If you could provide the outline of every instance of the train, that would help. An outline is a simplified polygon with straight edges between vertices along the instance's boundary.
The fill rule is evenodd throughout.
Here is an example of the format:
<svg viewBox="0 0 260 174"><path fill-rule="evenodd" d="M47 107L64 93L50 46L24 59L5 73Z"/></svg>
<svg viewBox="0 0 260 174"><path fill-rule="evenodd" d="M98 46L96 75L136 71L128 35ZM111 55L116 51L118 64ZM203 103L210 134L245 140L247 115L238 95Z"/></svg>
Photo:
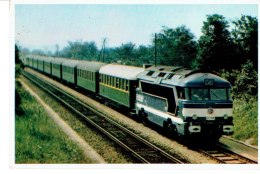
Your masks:
<svg viewBox="0 0 260 174"><path fill-rule="evenodd" d="M232 135L234 132L233 118L232 113L233 103L230 92L231 88L231 84L224 79L213 73L209 73L198 70L193 70L177 66L150 66L138 67L112 63L108 63L70 59L66 58L48 57L33 55L28 55L24 60L24 65L46 75L62 82L85 90L97 96L107 102L136 114L137 118L144 123L150 122L161 127L174 136L182 137L199 136L217 140L223 135Z"/></svg>

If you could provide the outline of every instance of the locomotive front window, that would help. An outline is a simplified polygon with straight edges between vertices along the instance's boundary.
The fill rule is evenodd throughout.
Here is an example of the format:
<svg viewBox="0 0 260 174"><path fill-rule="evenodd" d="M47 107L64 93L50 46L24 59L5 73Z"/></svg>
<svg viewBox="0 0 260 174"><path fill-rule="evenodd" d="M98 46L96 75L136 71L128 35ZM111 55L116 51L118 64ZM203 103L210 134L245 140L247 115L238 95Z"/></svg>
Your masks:
<svg viewBox="0 0 260 174"><path fill-rule="evenodd" d="M229 94L229 89L225 88L190 88L189 93L190 99L194 101L198 101L217 100L228 100L230 99Z"/></svg>
<svg viewBox="0 0 260 174"><path fill-rule="evenodd" d="M211 100L227 100L228 98L227 93L227 89L223 88L225 89L210 89L210 96Z"/></svg>

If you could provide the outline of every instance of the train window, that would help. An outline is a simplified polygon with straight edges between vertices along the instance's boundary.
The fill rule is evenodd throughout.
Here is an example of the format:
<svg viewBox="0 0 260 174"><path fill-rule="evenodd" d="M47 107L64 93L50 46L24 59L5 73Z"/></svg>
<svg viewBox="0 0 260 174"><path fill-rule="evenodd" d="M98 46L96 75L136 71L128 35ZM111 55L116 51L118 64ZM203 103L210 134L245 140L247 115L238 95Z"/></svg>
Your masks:
<svg viewBox="0 0 260 174"><path fill-rule="evenodd" d="M108 79L108 85L111 85L111 76L109 76Z"/></svg>
<svg viewBox="0 0 260 174"><path fill-rule="evenodd" d="M164 69L165 68L160 68L159 71L163 71Z"/></svg>
<svg viewBox="0 0 260 174"><path fill-rule="evenodd" d="M111 85L114 86L114 77L112 77L111 80L112 84L111 82Z"/></svg>
<svg viewBox="0 0 260 174"><path fill-rule="evenodd" d="M185 99L190 100L190 92L189 88L184 88L185 94Z"/></svg>
<svg viewBox="0 0 260 174"><path fill-rule="evenodd" d="M155 71L150 71L145 75L149 76L152 76Z"/></svg>
<svg viewBox="0 0 260 174"><path fill-rule="evenodd" d="M116 88L120 87L119 86L119 78L116 78Z"/></svg>
<svg viewBox="0 0 260 174"><path fill-rule="evenodd" d="M167 74L165 73L161 73L163 72L159 73L158 77L163 77Z"/></svg>
<svg viewBox="0 0 260 174"><path fill-rule="evenodd" d="M193 88L195 89L191 89L191 100L197 101L198 100L209 100L209 89L197 88L199 89Z"/></svg>
<svg viewBox="0 0 260 174"><path fill-rule="evenodd" d="M191 88L190 91L190 96L191 100L195 100L193 101L200 100L228 100L229 98L228 93L226 88Z"/></svg>
<svg viewBox="0 0 260 174"><path fill-rule="evenodd" d="M118 88L121 89L121 79L119 78L118 82L119 80L119 83Z"/></svg>
<svg viewBox="0 0 260 174"><path fill-rule="evenodd" d="M176 87L177 93L178 98L181 99L185 99L185 92L183 87Z"/></svg>
<svg viewBox="0 0 260 174"><path fill-rule="evenodd" d="M172 73L168 75L167 79L171 79L172 78L174 74L172 74Z"/></svg>
<svg viewBox="0 0 260 174"><path fill-rule="evenodd" d="M123 88L121 89L125 90L125 79L123 79L123 83L122 86Z"/></svg>
<svg viewBox="0 0 260 174"><path fill-rule="evenodd" d="M124 84L124 79L122 79L122 85L121 86L123 91L125 89Z"/></svg>
<svg viewBox="0 0 260 174"><path fill-rule="evenodd" d="M120 89L123 89L123 79L120 79Z"/></svg>
<svg viewBox="0 0 260 174"><path fill-rule="evenodd" d="M150 94L156 96L167 99L168 105L168 112L174 113L175 111L176 105L175 100L174 93L172 88L158 85L156 85L144 82L141 82L141 86L142 92Z"/></svg>
<svg viewBox="0 0 260 174"><path fill-rule="evenodd" d="M130 81L126 80L126 91L130 90L129 89L129 82Z"/></svg>
<svg viewBox="0 0 260 174"><path fill-rule="evenodd" d="M225 88L223 89L210 89L210 96L211 100L227 100L228 98L228 96Z"/></svg>

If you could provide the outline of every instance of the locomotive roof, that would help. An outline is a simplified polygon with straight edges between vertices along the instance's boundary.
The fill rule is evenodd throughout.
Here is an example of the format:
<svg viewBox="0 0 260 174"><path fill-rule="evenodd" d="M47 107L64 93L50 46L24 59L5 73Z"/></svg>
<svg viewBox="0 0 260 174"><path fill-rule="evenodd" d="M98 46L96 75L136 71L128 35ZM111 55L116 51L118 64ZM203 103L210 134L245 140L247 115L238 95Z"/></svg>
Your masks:
<svg viewBox="0 0 260 174"><path fill-rule="evenodd" d="M155 66L157 67L152 67L148 68L143 72L138 75L138 79L152 83L166 85L172 86L191 87L205 87L205 85L217 87L231 87L230 83L224 79L218 76L211 73L205 73L200 70L193 70L181 67L159 66ZM205 83L211 81L213 83L210 85Z"/></svg>
<svg viewBox="0 0 260 174"><path fill-rule="evenodd" d="M115 64L108 64L100 68L99 72L102 74L108 75L112 76L126 79L131 80L136 80L138 74L144 71L144 69L143 68L130 66Z"/></svg>
<svg viewBox="0 0 260 174"><path fill-rule="evenodd" d="M80 61L79 60L67 59L62 62L62 66L64 66L73 67L73 68L77 66Z"/></svg>
<svg viewBox="0 0 260 174"><path fill-rule="evenodd" d="M77 66L78 70L79 69L87 70L95 72L99 71L99 69L103 66L107 64L105 63L90 61L80 61L78 65Z"/></svg>

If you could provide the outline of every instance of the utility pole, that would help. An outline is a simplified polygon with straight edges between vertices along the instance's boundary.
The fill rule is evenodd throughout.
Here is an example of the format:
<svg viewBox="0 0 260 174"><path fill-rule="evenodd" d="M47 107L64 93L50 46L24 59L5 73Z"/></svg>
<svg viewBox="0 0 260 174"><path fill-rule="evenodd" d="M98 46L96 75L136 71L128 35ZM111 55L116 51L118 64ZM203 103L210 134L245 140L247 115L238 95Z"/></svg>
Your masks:
<svg viewBox="0 0 260 174"><path fill-rule="evenodd" d="M154 45L154 66L158 65L157 64L157 35L155 32Z"/></svg>
<svg viewBox="0 0 260 174"><path fill-rule="evenodd" d="M104 60L105 58L104 59L105 53L105 47L107 40L108 39L104 38L102 43L102 47L100 51L99 60L101 59L101 55L102 57L102 62L106 61Z"/></svg>
<svg viewBox="0 0 260 174"><path fill-rule="evenodd" d="M59 57L59 45L57 44L55 45L56 49L56 57Z"/></svg>

